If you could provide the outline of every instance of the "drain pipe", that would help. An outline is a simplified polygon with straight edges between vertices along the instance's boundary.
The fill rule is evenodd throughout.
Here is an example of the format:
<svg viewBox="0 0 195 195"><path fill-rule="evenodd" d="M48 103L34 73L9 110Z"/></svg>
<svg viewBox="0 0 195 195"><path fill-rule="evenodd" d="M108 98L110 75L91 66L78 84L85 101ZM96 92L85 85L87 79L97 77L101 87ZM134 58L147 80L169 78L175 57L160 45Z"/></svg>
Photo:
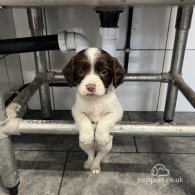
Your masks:
<svg viewBox="0 0 195 195"><path fill-rule="evenodd" d="M70 50L75 49L77 54L80 51L89 47L89 44L87 38L83 35L79 33L72 32L68 32L64 31L58 34L58 41L59 47L61 51L61 52L66 53Z"/></svg>
<svg viewBox="0 0 195 195"><path fill-rule="evenodd" d="M114 57L116 57L116 45L118 30L118 26L119 14L124 11L122 7L97 7L96 10L97 14L98 12L100 17L101 27L99 28L99 32L102 38L102 49L106 51L111 55Z"/></svg>
<svg viewBox="0 0 195 195"><path fill-rule="evenodd" d="M65 32L61 32L58 34L50 35L38 36L21 38L0 40L0 55L8 54L21 53L50 50L59 50L59 49L64 53L68 52L68 50L76 49L76 52L78 52L89 47L89 44L87 38L83 35L79 33L73 32L69 32L63 31Z"/></svg>

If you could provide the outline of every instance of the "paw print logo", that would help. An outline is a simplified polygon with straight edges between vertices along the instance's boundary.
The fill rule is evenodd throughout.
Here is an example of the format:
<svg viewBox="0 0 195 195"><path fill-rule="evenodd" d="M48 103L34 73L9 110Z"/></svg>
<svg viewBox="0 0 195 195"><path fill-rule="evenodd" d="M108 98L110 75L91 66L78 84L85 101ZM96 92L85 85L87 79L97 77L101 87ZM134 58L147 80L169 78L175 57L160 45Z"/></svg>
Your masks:
<svg viewBox="0 0 195 195"><path fill-rule="evenodd" d="M168 176L169 174L169 169L168 169L162 164L157 164L152 168L151 173L152 174L150 175L159 177L162 176Z"/></svg>

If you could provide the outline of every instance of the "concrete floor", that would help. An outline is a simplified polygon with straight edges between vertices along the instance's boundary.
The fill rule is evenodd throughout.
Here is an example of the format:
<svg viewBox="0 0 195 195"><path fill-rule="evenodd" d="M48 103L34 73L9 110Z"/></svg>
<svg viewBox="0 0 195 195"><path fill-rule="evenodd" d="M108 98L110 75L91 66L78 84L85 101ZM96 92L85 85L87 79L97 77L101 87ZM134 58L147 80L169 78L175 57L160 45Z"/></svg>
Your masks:
<svg viewBox="0 0 195 195"><path fill-rule="evenodd" d="M104 158L102 165L102 171L100 175L94 175L89 171L84 170L83 165L87 157L80 149L78 145L78 136L74 135L24 135L20 136L13 136L12 138L18 166L19 170L20 183L19 188L19 195L128 195L132 194L137 195L160 195L164 194L171 195L195 195L195 137L170 137L132 136L122 135L114 137L114 145L111 153ZM138 121L147 121L149 122L162 121L162 112L126 112L122 120ZM195 123L195 113L176 113L175 122L181 123L187 121L190 123ZM151 174L152 168L158 164L164 165L169 174L163 176L161 171L157 177ZM70 112L59 111L54 113L54 119L71 119ZM30 111L25 117L31 119L40 118L40 112L36 111ZM0 195L8 194L3 187L0 190Z"/></svg>

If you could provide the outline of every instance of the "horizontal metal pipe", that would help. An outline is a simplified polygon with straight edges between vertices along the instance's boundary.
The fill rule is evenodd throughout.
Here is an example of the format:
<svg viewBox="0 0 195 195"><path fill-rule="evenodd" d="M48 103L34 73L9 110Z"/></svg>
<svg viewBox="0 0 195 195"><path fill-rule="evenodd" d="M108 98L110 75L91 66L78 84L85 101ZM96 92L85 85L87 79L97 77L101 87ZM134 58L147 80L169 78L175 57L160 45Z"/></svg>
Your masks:
<svg viewBox="0 0 195 195"><path fill-rule="evenodd" d="M28 102L28 101L32 96L39 88L43 83L44 81L44 79L40 77L35 77L35 79L25 88L15 97L7 107L6 110L6 114L7 112L8 117L12 117L12 118L17 116L18 114L22 109Z"/></svg>
<svg viewBox="0 0 195 195"><path fill-rule="evenodd" d="M136 81L140 82L138 81L149 82L168 82L169 80L169 73L127 73L124 79L124 81ZM48 79L52 81L65 81L64 75L63 74L58 72L59 73L55 72L50 72L52 73L48 73Z"/></svg>
<svg viewBox="0 0 195 195"><path fill-rule="evenodd" d="M58 39L58 35L48 35L46 36L28 37L24 38L8 39L0 40L0 54L8 54L21 53L38 51L53 50L59 50Z"/></svg>
<svg viewBox="0 0 195 195"><path fill-rule="evenodd" d="M120 134L141 135L146 135L167 136L195 136L195 124L181 124L153 123L140 123L124 122L126 123L122 123L115 125L111 131L111 134ZM9 134L64 134L78 134L78 131L72 121L50 120L22 120L22 119L18 121L17 128L15 128L13 132L13 130L9 130L9 126L2 130L4 133ZM95 129L95 124L94 127Z"/></svg>
<svg viewBox="0 0 195 195"><path fill-rule="evenodd" d="M187 82L186 84L182 77L178 76L172 76L172 81L171 81L173 85L177 87L186 98L193 107L195 108L195 91L192 90L190 86L188 86Z"/></svg>
<svg viewBox="0 0 195 195"><path fill-rule="evenodd" d="M167 78L166 77L166 73L161 73L163 74L159 73L127 73L124 79L126 81L137 81L152 82L168 82Z"/></svg>
<svg viewBox="0 0 195 195"><path fill-rule="evenodd" d="M194 4L194 0L169 0L124 0L106 0L102 1L96 0L71 0L73 1L65 0L1 0L0 2L0 6L12 6L10 7L20 6L24 7L31 6L33 7L38 6L82 6L89 6L93 7L100 6L119 6L138 5L177 5Z"/></svg>

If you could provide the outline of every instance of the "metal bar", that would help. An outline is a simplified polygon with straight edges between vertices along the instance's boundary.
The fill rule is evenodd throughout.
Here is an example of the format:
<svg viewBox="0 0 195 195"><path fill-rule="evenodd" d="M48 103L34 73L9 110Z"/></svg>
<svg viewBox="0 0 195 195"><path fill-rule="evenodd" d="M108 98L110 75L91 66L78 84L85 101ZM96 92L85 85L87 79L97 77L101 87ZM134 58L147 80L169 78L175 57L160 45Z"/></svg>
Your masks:
<svg viewBox="0 0 195 195"><path fill-rule="evenodd" d="M173 85L177 87L186 98L193 107L195 108L195 91L193 91L187 83L186 84L182 77L176 76L174 77L173 75L172 80L173 81L171 81Z"/></svg>
<svg viewBox="0 0 195 195"><path fill-rule="evenodd" d="M35 36L39 36L43 35L43 21L42 12L41 8L32 8L27 10L28 18L29 22L29 26L31 30L32 35ZM45 83L40 87L39 91L41 106L42 116L44 119L48 119L51 118L51 104L49 87L48 83ZM38 51L34 53L35 60L36 70L38 73L46 73L47 71L46 56L45 52Z"/></svg>
<svg viewBox="0 0 195 195"><path fill-rule="evenodd" d="M124 79L124 81L135 81L150 82L168 82L168 73L130 73L126 74L126 75Z"/></svg>
<svg viewBox="0 0 195 195"><path fill-rule="evenodd" d="M176 21L176 29L174 45L172 58L171 65L170 73L174 75L179 74L181 74L183 62L185 51L188 34L188 31L190 27L193 10L193 6L186 6L184 7L179 7L178 9ZM177 98L178 91L176 87L171 84L168 85L166 101L165 105L164 116L163 115L164 120L168 122L173 121L175 110Z"/></svg>
<svg viewBox="0 0 195 195"><path fill-rule="evenodd" d="M1 88L0 91L0 124L4 121L6 120L6 115L4 102L3 97L1 92Z"/></svg>
<svg viewBox="0 0 195 195"><path fill-rule="evenodd" d="M116 6L120 6L139 5L179 5L194 4L194 0L169 0L123 0L106 0L102 1L96 0L71 0L73 1L65 0L19 0L1 0L0 2L0 6L9 6L14 7L18 6L23 7L32 6L30 7L41 6L89 6L93 7L100 6L111 6L109 5Z"/></svg>
<svg viewBox="0 0 195 195"><path fill-rule="evenodd" d="M138 81L151 82L168 82L169 80L169 73L127 73L124 79L124 81L133 81L140 82ZM54 81L65 81L64 75L62 73L56 72L49 72L48 75L48 80L53 82Z"/></svg>
<svg viewBox="0 0 195 195"><path fill-rule="evenodd" d="M3 184L6 188L12 188L16 187L19 183L18 173L17 166L13 149L10 139L8 137L6 138L0 139L0 174Z"/></svg>
<svg viewBox="0 0 195 195"><path fill-rule="evenodd" d="M55 35L39 36L33 37L29 37L12 39L8 39L0 40L0 54L11 54L18 53L33 52L37 51L54 50L59 50L58 40L58 36L57 34Z"/></svg>
<svg viewBox="0 0 195 195"><path fill-rule="evenodd" d="M178 124L156 123L136 123L126 122L124 123L116 124L111 131L111 134L120 134L141 135L146 135L167 136L195 136L195 124ZM15 133L8 127L5 127L4 132L4 133L11 134L78 134L78 131L75 126L73 122L73 121L48 120L24 120L20 119L17 125L17 129ZM95 124L94 127L95 129Z"/></svg>
<svg viewBox="0 0 195 195"><path fill-rule="evenodd" d="M25 88L19 93L7 107L6 110L7 115L12 118L17 117L20 112L24 106L28 103L28 101L32 96L40 87L43 84L44 80L43 78L39 77L35 77L35 79Z"/></svg>
<svg viewBox="0 0 195 195"><path fill-rule="evenodd" d="M7 120L6 112L5 111L5 107L2 95L0 89L0 176L4 186L7 188L12 188L18 185L19 184L17 168L14 153L12 147L11 142L7 135L3 133L3 128Z"/></svg>

